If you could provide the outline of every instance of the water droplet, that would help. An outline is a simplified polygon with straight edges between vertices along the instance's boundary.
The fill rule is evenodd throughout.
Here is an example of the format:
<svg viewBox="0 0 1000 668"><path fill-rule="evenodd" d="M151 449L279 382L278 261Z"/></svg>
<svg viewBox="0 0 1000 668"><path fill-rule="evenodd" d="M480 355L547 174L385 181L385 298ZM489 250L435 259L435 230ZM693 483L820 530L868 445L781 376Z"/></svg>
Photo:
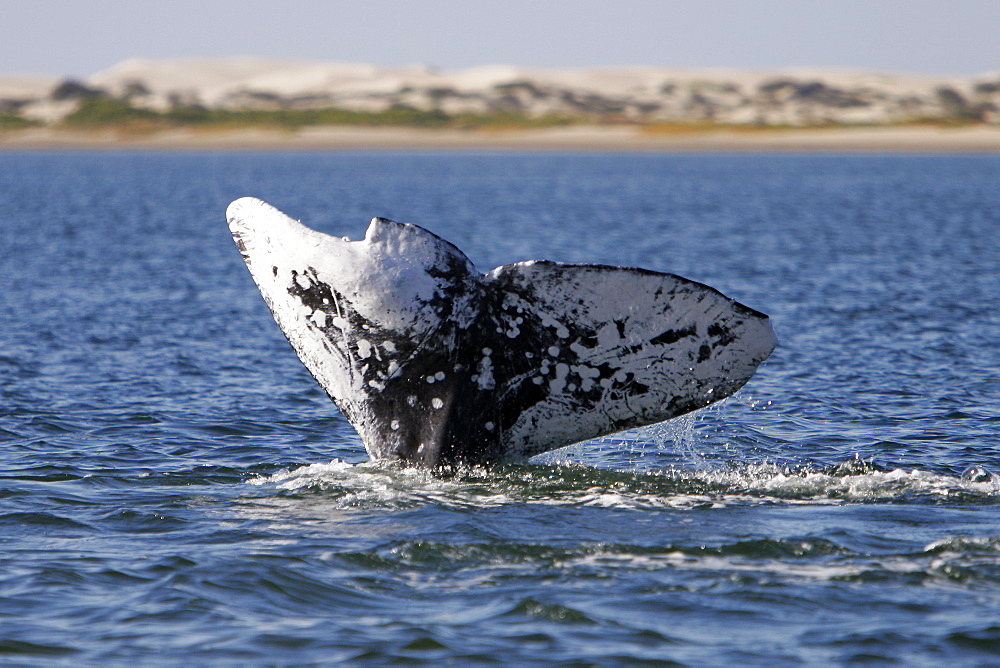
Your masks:
<svg viewBox="0 0 1000 668"><path fill-rule="evenodd" d="M984 466L976 465L965 470L961 476L964 481L980 483L985 482L991 482L993 479L993 475Z"/></svg>

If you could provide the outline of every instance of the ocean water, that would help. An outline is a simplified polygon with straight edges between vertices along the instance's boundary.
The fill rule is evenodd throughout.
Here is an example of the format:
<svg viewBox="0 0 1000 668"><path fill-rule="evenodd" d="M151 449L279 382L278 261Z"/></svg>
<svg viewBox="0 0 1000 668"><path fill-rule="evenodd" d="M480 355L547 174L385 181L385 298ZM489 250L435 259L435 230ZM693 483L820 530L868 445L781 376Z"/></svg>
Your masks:
<svg viewBox="0 0 1000 668"><path fill-rule="evenodd" d="M192 153L0 153L0 664L425 664L994 665L1000 662L1000 160L998 156ZM462 247L481 270L530 257L631 265L681 274L771 315L780 346L738 396L686 418L549 453L526 463L443 476L367 461L357 436L305 371L271 319L228 233L223 214L229 200L255 194L320 230L359 239L372 215L417 223Z"/></svg>

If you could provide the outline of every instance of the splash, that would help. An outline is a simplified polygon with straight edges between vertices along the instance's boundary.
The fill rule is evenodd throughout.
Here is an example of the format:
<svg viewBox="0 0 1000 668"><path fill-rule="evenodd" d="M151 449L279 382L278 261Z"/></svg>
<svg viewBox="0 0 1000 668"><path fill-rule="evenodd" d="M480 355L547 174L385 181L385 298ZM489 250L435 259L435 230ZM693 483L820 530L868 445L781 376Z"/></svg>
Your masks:
<svg viewBox="0 0 1000 668"><path fill-rule="evenodd" d="M881 470L857 459L827 468L792 468L771 464L731 464L721 468L691 469L673 467L651 472L600 469L577 464L539 465L511 465L489 469L469 468L447 476L386 463L351 464L336 460L281 471L249 480L250 484L285 495L322 497L341 508L398 509L435 505L450 507L485 507L516 503L643 509L677 509L769 504L822 504L906 502L916 503L967 502L989 504L1000 503L1000 477L974 479L914 469Z"/></svg>
<svg viewBox="0 0 1000 668"><path fill-rule="evenodd" d="M732 471L711 471L704 473L706 480L712 480L732 493L741 493L763 498L783 499L793 501L824 501L871 502L902 500L917 501L964 500L1000 500L1000 478L993 477L977 480L916 469L879 470L873 465L854 459L838 465L817 470L806 467L795 469L768 464L745 466Z"/></svg>

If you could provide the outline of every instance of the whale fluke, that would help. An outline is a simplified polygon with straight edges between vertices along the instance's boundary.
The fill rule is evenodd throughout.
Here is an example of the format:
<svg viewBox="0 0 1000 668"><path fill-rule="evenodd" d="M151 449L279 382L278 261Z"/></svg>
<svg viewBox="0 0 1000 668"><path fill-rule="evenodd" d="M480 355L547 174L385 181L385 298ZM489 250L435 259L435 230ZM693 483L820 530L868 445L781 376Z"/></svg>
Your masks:
<svg viewBox="0 0 1000 668"><path fill-rule="evenodd" d="M745 384L777 343L767 316L728 298L712 288L671 274L624 267L531 260L503 266L482 275L457 247L416 225L373 218L364 239L354 242L313 231L260 200L248 197L234 201L226 211L231 232L274 318L304 364L359 433L370 457L430 467L488 463L527 457L595 437L680 416L731 395Z"/></svg>

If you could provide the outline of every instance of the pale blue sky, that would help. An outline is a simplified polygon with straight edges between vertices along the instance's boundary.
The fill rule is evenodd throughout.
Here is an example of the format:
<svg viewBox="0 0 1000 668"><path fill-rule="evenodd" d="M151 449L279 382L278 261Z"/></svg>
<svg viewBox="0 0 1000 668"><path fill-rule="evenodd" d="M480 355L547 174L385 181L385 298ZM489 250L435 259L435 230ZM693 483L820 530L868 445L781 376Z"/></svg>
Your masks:
<svg viewBox="0 0 1000 668"><path fill-rule="evenodd" d="M423 63L447 69L502 63L533 67L652 65L683 68L718 67L773 69L789 67L842 67L939 74L975 74L1000 70L1000 0L327 0L0 0L0 73L38 73L84 77L130 57L164 58L238 55L366 62L385 65Z"/></svg>

